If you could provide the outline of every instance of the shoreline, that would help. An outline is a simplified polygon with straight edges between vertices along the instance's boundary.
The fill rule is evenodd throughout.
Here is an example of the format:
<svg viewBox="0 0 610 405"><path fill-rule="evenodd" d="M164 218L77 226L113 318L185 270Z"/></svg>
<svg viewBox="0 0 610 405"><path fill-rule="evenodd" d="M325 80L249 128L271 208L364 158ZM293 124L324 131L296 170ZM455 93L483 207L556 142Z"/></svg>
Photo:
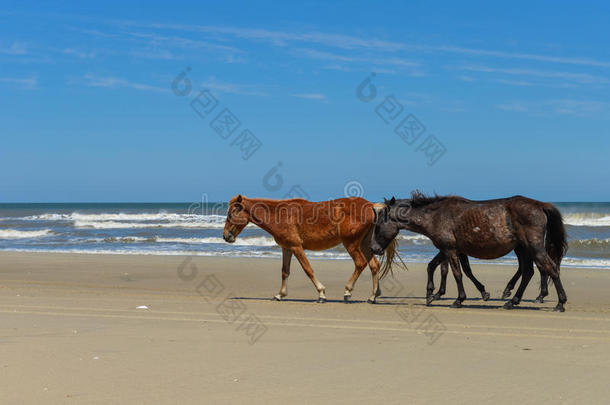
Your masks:
<svg viewBox="0 0 610 405"><path fill-rule="evenodd" d="M192 257L211 258L234 259L281 260L281 254L261 256L261 255L236 254L236 252L228 252L225 254L219 254L219 252L184 252L180 251L172 252L161 252L157 251L149 253L144 252L114 251L88 251L66 250L36 250L20 249L0 250L0 255L6 253L15 253L41 255L49 254L68 255L109 256L160 257ZM499 266L503 267L510 266L514 267L518 266L518 262L516 258L505 259L504 257L494 260L485 260L469 257L471 264L483 266ZM561 268L602 270L610 270L610 266L575 264L565 263L565 259L576 260L580 260L568 256L564 258ZM309 260L316 261L352 261L351 257L336 257L324 256L310 255L310 251L306 251ZM402 258L405 263L420 264L428 264L433 256L423 259ZM581 260L597 260L592 258L585 258ZM501 261L503 260L511 260L511 262Z"/></svg>

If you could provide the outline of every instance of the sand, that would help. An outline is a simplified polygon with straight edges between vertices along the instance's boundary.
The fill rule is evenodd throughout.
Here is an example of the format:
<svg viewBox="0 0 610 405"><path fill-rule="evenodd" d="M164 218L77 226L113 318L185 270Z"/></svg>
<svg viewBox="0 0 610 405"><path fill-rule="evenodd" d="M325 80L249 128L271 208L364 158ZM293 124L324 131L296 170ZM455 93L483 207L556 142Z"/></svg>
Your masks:
<svg viewBox="0 0 610 405"><path fill-rule="evenodd" d="M610 368L610 270L564 268L562 274L569 301L563 314L552 312L556 295L553 287L547 303L537 305L531 301L537 294L538 274L534 278L520 308L506 312L498 296L515 269L508 266L472 266L493 297L484 303L467 280L468 298L463 309L448 308L456 295L455 283L450 278L447 298L424 307L425 266L411 263L410 270L384 282L385 295L376 306L365 303L371 288L368 269L358 281L351 305L342 302L343 287L353 270L350 261L312 261L318 277L327 287L328 304L314 303L317 294L296 261L288 283L289 299L283 302L270 301L280 287L280 260L222 258L11 253L0 253L0 404L59 403L201 404L206 403L283 404L306 403L397 403L506 404L574 403L585 404L608 403Z"/></svg>

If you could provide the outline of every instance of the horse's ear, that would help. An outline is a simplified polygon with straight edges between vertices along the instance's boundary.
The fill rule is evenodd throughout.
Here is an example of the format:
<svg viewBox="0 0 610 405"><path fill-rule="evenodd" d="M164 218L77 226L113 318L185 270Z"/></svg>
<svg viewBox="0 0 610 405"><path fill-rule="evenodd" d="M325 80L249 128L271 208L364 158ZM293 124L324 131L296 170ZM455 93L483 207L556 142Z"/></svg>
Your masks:
<svg viewBox="0 0 610 405"><path fill-rule="evenodd" d="M240 193L237 197L236 201L237 203L241 203L242 201L242 196Z"/></svg>
<svg viewBox="0 0 610 405"><path fill-rule="evenodd" d="M392 205L396 202L396 200L394 196L393 195L392 199L391 199L389 204Z"/></svg>

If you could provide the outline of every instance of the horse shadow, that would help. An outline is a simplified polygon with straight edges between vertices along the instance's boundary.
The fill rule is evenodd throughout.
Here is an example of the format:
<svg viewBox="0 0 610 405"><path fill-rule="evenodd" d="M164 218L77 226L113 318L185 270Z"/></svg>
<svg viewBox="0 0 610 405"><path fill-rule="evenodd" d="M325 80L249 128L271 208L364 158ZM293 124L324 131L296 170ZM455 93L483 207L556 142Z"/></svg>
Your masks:
<svg viewBox="0 0 610 405"><path fill-rule="evenodd" d="M449 308L459 310L459 308L450 308L455 299L449 298L441 298L435 301L430 305L425 304L426 297L416 296L409 297L401 296L381 296L374 305L379 306L400 307L411 306L431 308ZM502 309L506 301L499 298L490 298L487 302L498 303L497 305L491 304L477 304L477 302L483 302L481 298L468 298L464 301L462 309L474 309L491 310ZM511 310L546 311L551 311L553 308L550 308L522 304L534 304L536 300L530 299L523 299L520 304ZM261 302L279 302L273 298L263 297L232 297L233 300ZM341 299L327 299L326 303L353 304L366 304L367 300L360 300L354 299L347 302ZM312 303L317 304L317 299L285 298L280 302L305 303ZM407 300L420 300L424 302L407 302Z"/></svg>

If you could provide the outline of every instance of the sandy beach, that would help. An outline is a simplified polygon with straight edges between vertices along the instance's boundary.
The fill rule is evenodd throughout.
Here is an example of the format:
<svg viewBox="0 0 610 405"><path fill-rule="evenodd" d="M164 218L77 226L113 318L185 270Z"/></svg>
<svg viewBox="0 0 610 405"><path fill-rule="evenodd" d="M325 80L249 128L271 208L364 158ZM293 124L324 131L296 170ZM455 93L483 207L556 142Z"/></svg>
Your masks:
<svg viewBox="0 0 610 405"><path fill-rule="evenodd" d="M445 299L424 307L425 266L417 263L383 283L384 295L376 306L364 303L370 289L370 274L365 272L357 284L351 305L342 302L343 286L353 270L351 261L313 261L314 269L327 288L328 304L315 304L316 292L295 261L288 284L289 298L282 303L270 300L280 287L280 260L161 256L148 256L24 253L0 253L0 359L2 403L139 403L276 403L280 404L324 402L341 403L469 403L484 401L499 403L607 403L607 382L610 370L610 308L607 289L610 283L609 270L564 268L562 274L569 300L566 314L554 313L555 288L544 305L532 303L539 283L536 273L520 308L509 312L501 308L500 292L515 269L508 266L472 266L493 297L485 303L467 282L468 299L462 309L448 308L457 293L452 278Z"/></svg>

